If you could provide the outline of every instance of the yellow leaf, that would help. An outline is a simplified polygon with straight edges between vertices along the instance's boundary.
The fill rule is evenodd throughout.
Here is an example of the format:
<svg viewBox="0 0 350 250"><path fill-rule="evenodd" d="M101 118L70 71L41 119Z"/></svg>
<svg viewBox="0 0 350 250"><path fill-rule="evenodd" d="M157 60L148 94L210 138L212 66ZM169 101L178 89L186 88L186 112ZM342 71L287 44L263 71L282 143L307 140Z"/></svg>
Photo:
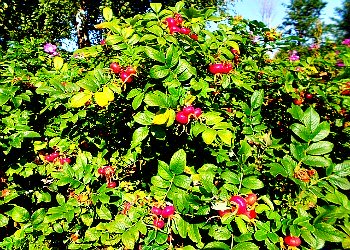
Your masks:
<svg viewBox="0 0 350 250"><path fill-rule="evenodd" d="M113 92L109 87L105 86L104 88L103 86L103 93L105 93L107 100L111 102L112 101L114 100L114 94Z"/></svg>
<svg viewBox="0 0 350 250"><path fill-rule="evenodd" d="M99 106L104 107L108 105L109 103L108 99L105 92L96 92L94 97L96 102Z"/></svg>
<svg viewBox="0 0 350 250"><path fill-rule="evenodd" d="M54 67L57 71L61 69L63 65L64 61L63 58L62 58L58 56L55 56L53 62L54 60Z"/></svg>
<svg viewBox="0 0 350 250"><path fill-rule="evenodd" d="M103 9L103 17L108 21L110 21L113 17L113 12L111 8L107 7L106 7L104 8Z"/></svg>
<svg viewBox="0 0 350 250"><path fill-rule="evenodd" d="M83 91L85 92L80 92L73 96L70 101L70 106L76 108L80 107L86 105L84 104L90 100L92 96L91 92L87 91Z"/></svg>
<svg viewBox="0 0 350 250"><path fill-rule="evenodd" d="M168 109L167 111L169 114L168 120L166 126L169 127L174 123L176 115L175 111L171 109Z"/></svg>
<svg viewBox="0 0 350 250"><path fill-rule="evenodd" d="M164 124L168 121L169 115L168 109L165 113L155 115L155 117L153 119L153 124L160 125Z"/></svg>

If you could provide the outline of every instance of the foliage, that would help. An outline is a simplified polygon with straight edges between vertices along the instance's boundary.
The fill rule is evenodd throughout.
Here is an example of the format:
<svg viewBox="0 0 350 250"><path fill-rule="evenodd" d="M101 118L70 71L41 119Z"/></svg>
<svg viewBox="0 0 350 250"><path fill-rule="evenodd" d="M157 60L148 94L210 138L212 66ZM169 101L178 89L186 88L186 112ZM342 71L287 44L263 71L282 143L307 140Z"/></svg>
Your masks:
<svg viewBox="0 0 350 250"><path fill-rule="evenodd" d="M350 21L350 1L346 0L344 0L341 8L337 8L336 11L338 15L338 18L333 18L334 21L336 21L336 26L338 30L341 34L342 35L338 37L341 37L346 38L350 37L350 29L348 24Z"/></svg>
<svg viewBox="0 0 350 250"><path fill-rule="evenodd" d="M105 21L96 26L107 31L104 44L80 49L71 55L60 52L58 56L44 53L42 40L28 40L10 44L0 68L0 116L0 145L3 156L0 189L0 247L4 249L103 249L279 249L291 244L313 249L350 247L349 200L346 194L350 188L349 178L349 81L350 49L348 45L327 44L319 48L298 50L299 60L289 61L288 56L271 59L267 53L278 46L279 33L267 28L261 22L230 18L227 24L220 23L217 30L211 31L204 29L208 21L220 22L225 18L213 16L215 10L187 8L181 2L168 8L153 2L148 13L125 19L113 17L110 7L103 10ZM208 65L220 65L222 72L214 75ZM188 123L178 119L179 112L187 112ZM200 109L201 113L192 113L190 106ZM248 199L250 193L256 193L257 199Z"/></svg>
<svg viewBox="0 0 350 250"><path fill-rule="evenodd" d="M318 42L320 35L320 30L322 30L322 25L319 18L321 14L322 9L326 6L326 2L319 0L291 0L288 6L286 6L287 10L287 15L284 20L283 25L286 30L287 34L295 35L301 38L308 38L306 39L314 38Z"/></svg>

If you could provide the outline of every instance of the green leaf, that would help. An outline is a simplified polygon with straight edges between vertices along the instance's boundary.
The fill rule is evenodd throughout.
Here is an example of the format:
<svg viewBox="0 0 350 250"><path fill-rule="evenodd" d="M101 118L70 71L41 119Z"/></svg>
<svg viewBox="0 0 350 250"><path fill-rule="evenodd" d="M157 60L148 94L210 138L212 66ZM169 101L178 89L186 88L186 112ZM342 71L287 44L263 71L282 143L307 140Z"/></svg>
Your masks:
<svg viewBox="0 0 350 250"><path fill-rule="evenodd" d="M164 53L156 50L151 47L147 46L145 46L144 49L144 51L148 57L159 62L164 63L165 63L165 58Z"/></svg>
<svg viewBox="0 0 350 250"><path fill-rule="evenodd" d="M307 130L311 132L311 133L314 132L320 123L320 117L316 111L311 107L309 107L305 112L302 120L304 125L306 126Z"/></svg>
<svg viewBox="0 0 350 250"><path fill-rule="evenodd" d="M191 178L187 176L183 175L178 175L176 176L175 176L173 181L174 185L180 188L187 189L189 189L191 186Z"/></svg>
<svg viewBox="0 0 350 250"><path fill-rule="evenodd" d="M196 243L200 243L201 241L201 236L199 232L199 228L197 224L188 224L188 235L191 240Z"/></svg>
<svg viewBox="0 0 350 250"><path fill-rule="evenodd" d="M321 122L313 132L311 136L313 142L321 141L322 140L328 136L330 132L330 124L328 122L324 121L325 122Z"/></svg>
<svg viewBox="0 0 350 250"><path fill-rule="evenodd" d="M313 143L306 149L306 153L313 155L323 155L331 152L332 151L334 146L333 143L326 141L321 141L319 142Z"/></svg>
<svg viewBox="0 0 350 250"><path fill-rule="evenodd" d="M137 129L136 129L133 134L132 138L133 142L140 142L142 141L148 136L149 132L149 128L147 127L141 127Z"/></svg>
<svg viewBox="0 0 350 250"><path fill-rule="evenodd" d="M230 247L226 244L222 242L212 242L208 243L203 249L206 250L230 250Z"/></svg>
<svg viewBox="0 0 350 250"><path fill-rule="evenodd" d="M247 141L243 140L245 141L241 141L241 146L238 152L238 153L241 157L242 158L242 162L245 162L248 158L249 157L252 155L252 149L250 145L249 145Z"/></svg>
<svg viewBox="0 0 350 250"><path fill-rule="evenodd" d="M350 160L347 160L342 163L338 164L334 167L333 172L334 174L341 177L345 177L350 175Z"/></svg>
<svg viewBox="0 0 350 250"><path fill-rule="evenodd" d="M214 225L210 228L210 229L208 234L216 240L220 241L224 241L230 239L231 237L232 236L230 231L225 227Z"/></svg>
<svg viewBox="0 0 350 250"><path fill-rule="evenodd" d="M101 218L99 219L110 220L112 219L112 217L111 213L108 208L103 205L101 205L101 207L96 209L97 215Z"/></svg>
<svg viewBox="0 0 350 250"><path fill-rule="evenodd" d="M303 125L298 123L295 123L291 125L290 128L294 133L306 142L308 142L309 141L310 133L307 128Z"/></svg>
<svg viewBox="0 0 350 250"><path fill-rule="evenodd" d="M170 180L172 179L174 175L171 172L169 168L168 164L162 161L158 161L158 175L165 180Z"/></svg>
<svg viewBox="0 0 350 250"><path fill-rule="evenodd" d="M231 131L227 130L220 130L218 131L217 132L217 133L220 139L225 143L229 145L233 145L232 144L233 135Z"/></svg>
<svg viewBox="0 0 350 250"><path fill-rule="evenodd" d="M150 70L149 74L151 75L149 76L155 79L159 79L164 78L169 75L170 71L167 67L168 66L164 66L154 65Z"/></svg>
<svg viewBox="0 0 350 250"><path fill-rule="evenodd" d="M144 96L144 94L140 93L142 94L138 94L137 97L136 95L132 102L132 106L134 110L135 110L140 107L140 106L142 103Z"/></svg>
<svg viewBox="0 0 350 250"><path fill-rule="evenodd" d="M209 145L213 143L215 139L217 134L216 130L209 128L205 128L205 129L202 134L203 141L207 144Z"/></svg>
<svg viewBox="0 0 350 250"><path fill-rule="evenodd" d="M150 6L154 12L158 13L161 9L162 8L162 4L160 3L152 3L154 2L150 3Z"/></svg>
<svg viewBox="0 0 350 250"><path fill-rule="evenodd" d="M170 161L170 170L172 173L179 174L183 173L186 166L186 154L184 150L182 149L181 149L176 152L175 152Z"/></svg>
<svg viewBox="0 0 350 250"><path fill-rule="evenodd" d="M2 214L0 214L0 228L6 226L8 224L9 220L9 218Z"/></svg>
<svg viewBox="0 0 350 250"><path fill-rule="evenodd" d="M154 91L156 92L148 93L146 94L144 100L145 103L150 106L157 106L162 108L166 108L170 105L168 103L168 99L167 95L159 91Z"/></svg>
<svg viewBox="0 0 350 250"><path fill-rule="evenodd" d="M186 238L187 234L188 224L182 217L176 217L174 218L176 225L176 226L180 236L183 238Z"/></svg>
<svg viewBox="0 0 350 250"><path fill-rule="evenodd" d="M13 209L6 213L7 214L16 222L23 223L21 222L26 222L30 217L30 215L28 211L24 208L19 206L15 206Z"/></svg>
<svg viewBox="0 0 350 250"><path fill-rule="evenodd" d="M142 125L152 125L153 123L154 114L153 114L149 112L141 112L137 113L134 117L135 122L136 122Z"/></svg>
<svg viewBox="0 0 350 250"><path fill-rule="evenodd" d="M233 250L259 250L259 247L253 243L249 242L243 242L241 243L240 243L236 245L231 249Z"/></svg>
<svg viewBox="0 0 350 250"><path fill-rule="evenodd" d="M122 242L127 249L134 249L135 242L135 238L133 233L129 230L125 231L122 235Z"/></svg>
<svg viewBox="0 0 350 250"><path fill-rule="evenodd" d="M166 56L166 65L170 68L174 67L179 61L179 54L177 50L173 44L171 44L167 51Z"/></svg>
<svg viewBox="0 0 350 250"><path fill-rule="evenodd" d="M332 176L328 179L330 183L336 186L337 186L341 189L346 190L350 190L350 183L348 179L344 177Z"/></svg>
<svg viewBox="0 0 350 250"><path fill-rule="evenodd" d="M88 228L85 232L85 237L86 241L96 241L98 240L100 236L100 232L95 228Z"/></svg>
<svg viewBox="0 0 350 250"><path fill-rule="evenodd" d="M104 7L103 10L103 16L106 21L108 21L112 20L113 16L113 12L111 8L107 7Z"/></svg>
<svg viewBox="0 0 350 250"><path fill-rule="evenodd" d="M151 181L152 185L153 185L159 188L168 188L170 186L170 182L161 178L160 176L153 176L151 179Z"/></svg>
<svg viewBox="0 0 350 250"><path fill-rule="evenodd" d="M92 93L88 91L83 91L85 92L80 92L73 96L70 101L70 106L74 108L78 108L84 106L85 104L86 103L91 100L92 96Z"/></svg>
<svg viewBox="0 0 350 250"><path fill-rule="evenodd" d="M295 105L293 104L291 108L288 109L288 111L292 116L295 119L301 121L304 115L304 113L302 109L299 105Z"/></svg>
<svg viewBox="0 0 350 250"><path fill-rule="evenodd" d="M261 88L261 90L254 91L251 97L250 103L251 101L251 107L252 109L256 109L260 107L263 103L264 99L264 92Z"/></svg>
<svg viewBox="0 0 350 250"><path fill-rule="evenodd" d="M302 159L302 162L306 164L306 165L320 167L325 167L330 165L330 161L323 157L319 156L312 156L308 155Z"/></svg>
<svg viewBox="0 0 350 250"><path fill-rule="evenodd" d="M260 189L264 187L264 186L263 182L256 178L258 177L255 176L251 176L244 178L242 181L242 185L247 188L254 190L255 189Z"/></svg>
<svg viewBox="0 0 350 250"><path fill-rule="evenodd" d="M273 176L277 177L276 176L280 174L281 175L285 177L289 176L288 175L288 172L281 164L277 163L271 163L267 165L270 167L270 172Z"/></svg>
<svg viewBox="0 0 350 250"><path fill-rule="evenodd" d="M316 236L326 241L333 242L342 242L343 240L346 236L344 233L336 229L336 228L329 224L325 223L320 223L315 225L315 229L316 229L314 233Z"/></svg>
<svg viewBox="0 0 350 250"><path fill-rule="evenodd" d="M162 28L157 25L155 25L151 26L149 29L148 27L148 31L156 35L156 36L160 37L162 36L164 32ZM144 36L143 39L145 39Z"/></svg>

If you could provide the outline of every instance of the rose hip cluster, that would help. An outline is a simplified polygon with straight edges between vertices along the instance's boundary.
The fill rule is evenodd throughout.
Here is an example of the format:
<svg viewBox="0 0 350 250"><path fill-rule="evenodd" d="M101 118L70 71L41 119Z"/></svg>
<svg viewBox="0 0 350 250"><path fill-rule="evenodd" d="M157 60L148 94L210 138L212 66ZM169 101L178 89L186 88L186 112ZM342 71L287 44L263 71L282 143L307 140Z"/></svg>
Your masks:
<svg viewBox="0 0 350 250"><path fill-rule="evenodd" d="M164 226L165 225L164 218L170 218L174 215L175 211L175 207L171 205L167 205L169 206L165 206L162 210L160 207L154 206L152 207L151 212L154 216L155 214L155 218L153 221L153 225L157 228L162 229Z"/></svg>
<svg viewBox="0 0 350 250"><path fill-rule="evenodd" d="M183 19L181 15L181 14L178 13L173 16L175 17L169 17L165 19L164 23L167 24L170 32L170 34L180 33L185 35L189 35L193 40L198 40L198 35L191 33L191 29L186 27L182 27L183 23Z"/></svg>
<svg viewBox="0 0 350 250"><path fill-rule="evenodd" d="M117 184L116 183L116 182L112 180L115 172L114 168L111 166L106 166L98 169L98 172L100 175L105 177L107 182L107 187L110 188L115 188Z"/></svg>
<svg viewBox="0 0 350 250"><path fill-rule="evenodd" d="M176 115L176 121L181 124L186 124L188 123L190 118L193 117L196 119L201 116L202 112L203 111L199 108L196 108L191 105L183 107L182 111L179 111Z"/></svg>
<svg viewBox="0 0 350 250"><path fill-rule="evenodd" d="M130 66L126 67L127 68L122 68L117 62L113 62L110 64L110 68L115 74L119 74L119 76L123 83L130 83L133 81L133 77L136 73L136 69L134 67Z"/></svg>
<svg viewBox="0 0 350 250"><path fill-rule="evenodd" d="M65 163L69 164L71 163L71 159L69 157L65 157L61 156L59 152L57 151L54 152L45 156L45 160L49 162L58 162L62 165L66 164Z"/></svg>
<svg viewBox="0 0 350 250"><path fill-rule="evenodd" d="M250 193L244 198L238 195L232 196L230 199L230 204L232 204L233 205L231 209L223 210L219 210L218 212L221 218L222 217L226 214L229 213L236 211L237 216L238 215L245 215L251 220L256 218L257 214L253 207L252 206L256 203L257 199L257 195L253 193Z"/></svg>

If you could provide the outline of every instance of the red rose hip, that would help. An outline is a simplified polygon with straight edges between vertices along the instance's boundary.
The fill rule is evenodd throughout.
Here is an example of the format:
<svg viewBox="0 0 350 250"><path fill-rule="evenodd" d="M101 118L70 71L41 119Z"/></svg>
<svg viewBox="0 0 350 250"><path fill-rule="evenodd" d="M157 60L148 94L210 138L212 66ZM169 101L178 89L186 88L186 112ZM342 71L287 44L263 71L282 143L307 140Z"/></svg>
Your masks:
<svg viewBox="0 0 350 250"><path fill-rule="evenodd" d="M289 246L294 246L296 247L301 245L301 239L299 237L293 236L286 236L284 239L285 244L287 244Z"/></svg>
<svg viewBox="0 0 350 250"><path fill-rule="evenodd" d="M186 115L185 114L183 111L181 111L177 113L176 116L176 121L181 124L187 124L188 122L188 116Z"/></svg>
<svg viewBox="0 0 350 250"><path fill-rule="evenodd" d="M107 185L108 188L115 188L117 184L115 183L117 182L111 181L113 182L109 182Z"/></svg>
<svg viewBox="0 0 350 250"><path fill-rule="evenodd" d="M151 210L152 214L160 216L162 213L162 209L158 207L154 206L153 206Z"/></svg>
<svg viewBox="0 0 350 250"><path fill-rule="evenodd" d="M173 215L175 211L175 210L174 206L170 205L168 206L166 206L162 211L162 216L165 218L167 218Z"/></svg>
<svg viewBox="0 0 350 250"><path fill-rule="evenodd" d="M154 226L160 229L162 229L164 227L165 223L162 219L156 218L155 220L154 218L153 224Z"/></svg>
<svg viewBox="0 0 350 250"><path fill-rule="evenodd" d="M245 198L247 205L253 205L257 200L257 195L253 193L249 193L251 194L248 194L246 198Z"/></svg>
<svg viewBox="0 0 350 250"><path fill-rule="evenodd" d="M237 206L237 213L238 215L243 214L245 214L247 211L247 204L245 200L245 199L240 196L236 195L237 196L232 196L230 200L230 202L236 204Z"/></svg>

